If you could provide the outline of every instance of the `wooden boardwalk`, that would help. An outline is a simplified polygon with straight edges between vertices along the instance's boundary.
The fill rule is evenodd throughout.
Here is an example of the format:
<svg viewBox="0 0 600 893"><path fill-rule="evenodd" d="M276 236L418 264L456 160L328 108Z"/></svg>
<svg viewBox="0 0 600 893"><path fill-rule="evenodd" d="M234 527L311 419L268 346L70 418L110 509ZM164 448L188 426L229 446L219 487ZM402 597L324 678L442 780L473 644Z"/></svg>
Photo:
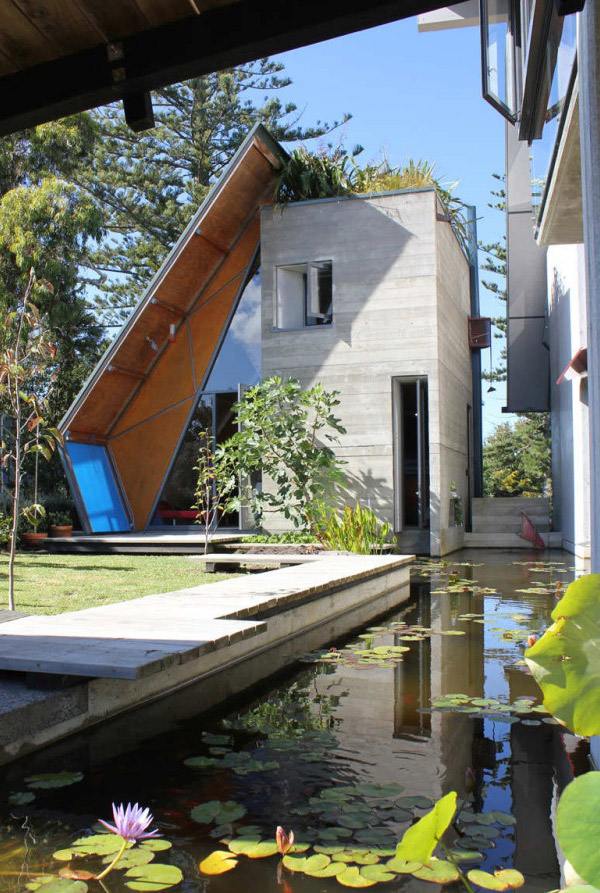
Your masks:
<svg viewBox="0 0 600 893"><path fill-rule="evenodd" d="M410 563L413 556L380 556L334 555L330 553L317 556L296 556L300 564L279 570L244 576L191 588L53 616L23 616L0 625L0 669L5 670L134 680L158 672L175 664L181 664L250 636L260 636L267 628L269 615L341 589L348 584L372 578Z"/></svg>

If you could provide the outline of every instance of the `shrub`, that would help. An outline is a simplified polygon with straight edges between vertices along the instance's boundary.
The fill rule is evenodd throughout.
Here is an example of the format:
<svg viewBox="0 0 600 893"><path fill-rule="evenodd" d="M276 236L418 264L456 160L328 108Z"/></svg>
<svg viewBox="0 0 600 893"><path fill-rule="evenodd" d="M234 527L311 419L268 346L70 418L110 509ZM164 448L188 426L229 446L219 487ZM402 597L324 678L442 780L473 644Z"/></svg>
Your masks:
<svg viewBox="0 0 600 893"><path fill-rule="evenodd" d="M346 506L340 514L320 506L315 509L313 527L318 539L326 548L363 554L370 554L374 552L381 552L386 544L390 543L392 531L389 523L380 521L370 508L364 508L358 502L354 508Z"/></svg>
<svg viewBox="0 0 600 893"><path fill-rule="evenodd" d="M5 512L0 512L0 546L4 546L8 543L10 539L11 527L12 522L10 516L4 513Z"/></svg>

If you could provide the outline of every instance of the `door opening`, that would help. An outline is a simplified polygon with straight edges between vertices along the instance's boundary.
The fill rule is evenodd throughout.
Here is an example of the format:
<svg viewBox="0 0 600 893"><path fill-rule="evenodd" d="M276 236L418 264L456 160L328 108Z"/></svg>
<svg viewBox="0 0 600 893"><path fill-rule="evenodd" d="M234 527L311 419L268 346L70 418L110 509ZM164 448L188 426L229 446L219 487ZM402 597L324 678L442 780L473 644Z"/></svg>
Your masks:
<svg viewBox="0 0 600 893"><path fill-rule="evenodd" d="M394 463L395 491L394 495L395 525L396 533L408 528L428 529L430 520L429 466L428 389L426 377L418 378L398 378L393 380Z"/></svg>

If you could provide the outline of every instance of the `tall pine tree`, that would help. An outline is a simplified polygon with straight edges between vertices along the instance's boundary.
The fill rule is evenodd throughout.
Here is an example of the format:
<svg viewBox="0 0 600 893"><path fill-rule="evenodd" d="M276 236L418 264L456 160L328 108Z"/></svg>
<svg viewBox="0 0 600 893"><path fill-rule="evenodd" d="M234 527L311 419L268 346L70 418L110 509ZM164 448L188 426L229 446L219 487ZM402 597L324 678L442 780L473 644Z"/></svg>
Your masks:
<svg viewBox="0 0 600 893"><path fill-rule="evenodd" d="M157 91L153 96L156 124L152 130L136 135L126 126L120 106L109 106L92 113L97 134L93 155L74 176L77 186L87 191L104 211L107 236L90 256L89 263L96 277L95 293L98 310L111 322L120 323L134 304L210 188L219 177L251 127L261 121L278 140L286 143L324 136L350 117L328 124L317 121L314 126L302 127L297 107L292 103L283 103L277 94L291 84L281 63L264 59L240 67L201 77Z"/></svg>
<svg viewBox="0 0 600 893"><path fill-rule="evenodd" d="M506 381L507 373L506 363L507 355L506 343L507 325L507 289L506 285L507 264L506 237L504 234L500 240L492 243L479 243L479 249L485 255L481 268L484 272L492 274L493 278L482 279L482 284L486 289L496 300L501 302L502 312L491 319L494 327L493 337L500 342L499 362L488 371L482 371L482 378L490 382ZM498 189L491 191L492 201L488 203L488 207L506 213L506 193L504 187L504 176L499 174L491 175L502 184Z"/></svg>

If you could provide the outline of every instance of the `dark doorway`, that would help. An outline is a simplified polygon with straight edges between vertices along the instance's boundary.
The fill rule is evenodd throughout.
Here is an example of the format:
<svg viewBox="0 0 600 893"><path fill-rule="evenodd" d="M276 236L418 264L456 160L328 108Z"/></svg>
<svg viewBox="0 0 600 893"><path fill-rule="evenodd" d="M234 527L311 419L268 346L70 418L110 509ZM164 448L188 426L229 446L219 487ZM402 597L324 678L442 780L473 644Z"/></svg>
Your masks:
<svg viewBox="0 0 600 893"><path fill-rule="evenodd" d="M428 529L430 516L429 471L428 391L426 378L409 379L399 378L393 380L394 463L395 487L395 531L400 532L408 528Z"/></svg>

